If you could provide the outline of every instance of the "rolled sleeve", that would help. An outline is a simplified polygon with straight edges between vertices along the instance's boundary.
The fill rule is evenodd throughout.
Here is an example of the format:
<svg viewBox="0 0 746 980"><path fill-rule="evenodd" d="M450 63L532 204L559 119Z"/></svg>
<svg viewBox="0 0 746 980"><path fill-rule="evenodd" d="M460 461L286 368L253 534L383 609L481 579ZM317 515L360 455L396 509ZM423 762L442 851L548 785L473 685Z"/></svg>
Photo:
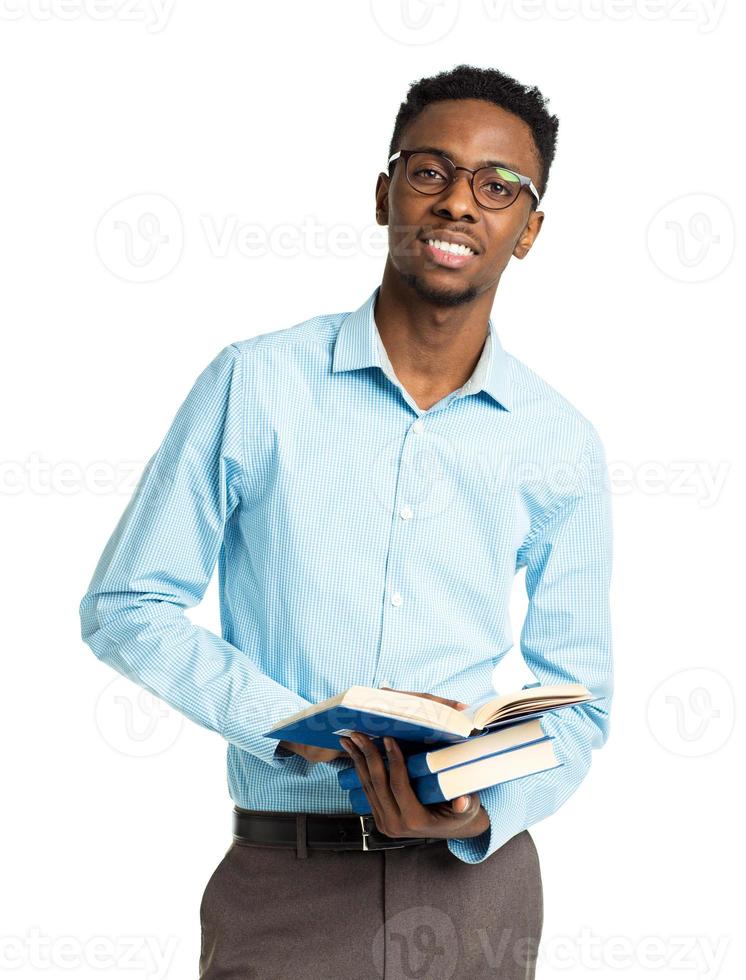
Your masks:
<svg viewBox="0 0 746 980"><path fill-rule="evenodd" d="M576 489L525 540L517 556L516 571L525 565L528 608L520 638L522 657L541 684L582 683L600 700L544 715L541 724L546 735L554 736L554 748L560 767L480 791L481 801L490 818L490 827L477 837L448 840L449 851L467 863L480 863L518 833L557 811L579 786L590 768L592 750L603 746L608 736L613 684L612 639L609 595L612 565L612 515L610 489L603 447L595 429L590 426L580 460Z"/></svg>

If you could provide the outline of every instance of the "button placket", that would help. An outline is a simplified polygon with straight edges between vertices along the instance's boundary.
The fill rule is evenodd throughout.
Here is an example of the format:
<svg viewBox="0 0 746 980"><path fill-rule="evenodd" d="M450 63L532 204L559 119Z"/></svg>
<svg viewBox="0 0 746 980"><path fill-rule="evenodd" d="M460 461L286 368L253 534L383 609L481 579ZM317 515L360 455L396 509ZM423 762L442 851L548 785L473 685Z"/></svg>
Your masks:
<svg viewBox="0 0 746 980"><path fill-rule="evenodd" d="M394 657L401 647L407 628L406 615L410 598L407 594L407 563L410 552L409 544L415 509L409 501L415 499L418 479L417 467L412 465L412 458L422 451L421 435L424 430L424 423L418 417L405 432L399 468L397 472L384 594L381 641L379 651L378 669L382 672L390 670L391 665L388 660L388 650ZM392 686L379 681L379 686Z"/></svg>

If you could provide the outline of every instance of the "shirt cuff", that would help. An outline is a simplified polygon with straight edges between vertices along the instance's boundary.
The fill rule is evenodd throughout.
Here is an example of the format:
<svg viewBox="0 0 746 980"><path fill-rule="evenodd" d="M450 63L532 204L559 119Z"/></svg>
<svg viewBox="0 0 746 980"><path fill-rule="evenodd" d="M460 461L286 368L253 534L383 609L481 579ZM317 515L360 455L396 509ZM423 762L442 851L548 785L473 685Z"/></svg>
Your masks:
<svg viewBox="0 0 746 980"><path fill-rule="evenodd" d="M492 831L492 816L490 815L490 826L479 835L468 838L455 838L447 840L447 846L451 853L465 863L481 863L492 851L491 845ZM489 813L486 804L485 809Z"/></svg>
<svg viewBox="0 0 746 980"><path fill-rule="evenodd" d="M312 705L311 703L265 675L252 678L253 683L246 683L247 694L236 699L224 726L223 737L239 748L256 756L272 769L281 770L293 775L307 776L312 764L296 753L280 745L280 739L269 738L263 734L285 718Z"/></svg>
<svg viewBox="0 0 746 980"><path fill-rule="evenodd" d="M480 791L480 802L489 816L490 826L479 835L469 838L447 838L447 846L451 853L465 863L474 864L482 862L527 826L527 817L520 796L514 792L511 783L503 783Z"/></svg>
<svg viewBox="0 0 746 980"><path fill-rule="evenodd" d="M308 760L289 749L280 745L280 741L277 741L270 763L271 768L280 769L295 775L306 776L312 765Z"/></svg>

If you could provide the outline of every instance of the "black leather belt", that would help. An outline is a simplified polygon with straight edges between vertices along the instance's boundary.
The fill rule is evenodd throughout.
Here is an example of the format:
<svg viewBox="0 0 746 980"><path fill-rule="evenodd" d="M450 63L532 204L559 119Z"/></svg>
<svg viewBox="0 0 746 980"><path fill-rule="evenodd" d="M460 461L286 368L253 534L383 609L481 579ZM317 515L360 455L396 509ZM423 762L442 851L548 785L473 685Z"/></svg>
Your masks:
<svg viewBox="0 0 746 980"><path fill-rule="evenodd" d="M233 816L233 837L238 843L291 848L296 848L298 857L305 857L308 849L333 850L374 851L443 842L444 838L402 837L390 837L378 831L372 815L328 814L247 810L234 805Z"/></svg>

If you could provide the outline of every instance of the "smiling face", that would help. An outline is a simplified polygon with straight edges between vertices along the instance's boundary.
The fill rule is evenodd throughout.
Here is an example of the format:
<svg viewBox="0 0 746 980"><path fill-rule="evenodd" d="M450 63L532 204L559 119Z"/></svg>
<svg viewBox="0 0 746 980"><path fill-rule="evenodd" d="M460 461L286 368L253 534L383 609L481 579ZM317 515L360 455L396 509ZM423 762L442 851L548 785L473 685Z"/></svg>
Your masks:
<svg viewBox="0 0 746 980"><path fill-rule="evenodd" d="M466 172L456 170L456 180L438 194L421 194L407 182L404 161L398 158L391 178L380 173L376 189L377 223L389 226L389 262L400 278L422 298L437 305L452 306L470 302L483 293L496 290L501 274L512 256L524 259L538 234L544 215L531 209L535 199L529 189L524 187L510 206L501 210L486 210L476 202ZM496 160L518 173L530 177L537 189L541 175L539 159L529 126L517 116L489 102L475 98L432 102L404 129L400 142L401 149L440 147L455 165L475 169ZM471 247L474 255L453 255L427 244L428 240L459 242Z"/></svg>

